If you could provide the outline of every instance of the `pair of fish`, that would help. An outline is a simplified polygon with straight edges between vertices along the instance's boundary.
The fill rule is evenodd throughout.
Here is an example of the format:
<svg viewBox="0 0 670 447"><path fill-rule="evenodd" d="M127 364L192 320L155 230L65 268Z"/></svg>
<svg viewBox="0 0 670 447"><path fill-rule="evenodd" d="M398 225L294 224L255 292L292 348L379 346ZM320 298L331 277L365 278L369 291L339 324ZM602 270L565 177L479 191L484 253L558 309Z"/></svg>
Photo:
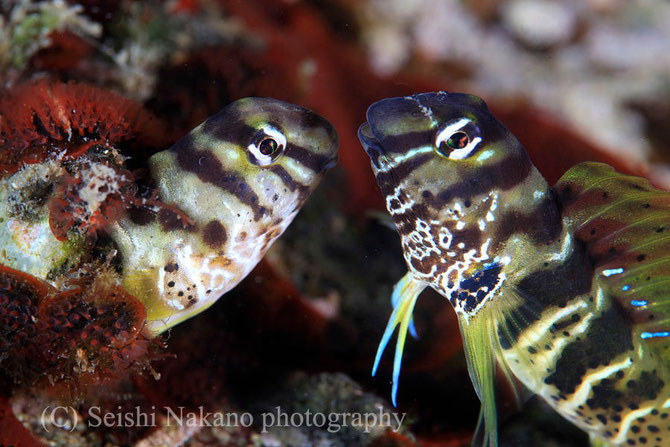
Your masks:
<svg viewBox="0 0 670 447"><path fill-rule="evenodd" d="M668 305L670 298L670 194L652 187L647 180L617 173L609 165L585 162L570 169L553 187L548 185L515 137L494 117L481 99L470 95L439 92L384 100L372 105L358 133L398 231L409 272L396 284L392 298L394 309L376 356L373 373L396 326L400 325L393 374L393 400L395 405L402 353L407 331L416 334L410 315L422 289L431 286L450 301L458 316L472 382L482 402L478 437L485 446L497 446L497 425L494 379L498 369L521 397L524 388L540 395L558 412L590 434L593 445L670 445L670 373L666 365L670 336ZM162 236L142 254L124 257L125 287L139 294L159 278L156 297L165 304L160 330L208 306L208 290L218 297L244 277L297 212L325 169L334 164L335 132L327 122L311 112L282 103L257 99L235 104L203 124L169 150L151 159L152 170L161 174L158 184L162 199L176 204L195 220L198 231L176 230L184 242L175 245L172 235L158 221L148 231ZM176 299L186 309L175 313L174 294L178 289L187 295L189 286L200 293L190 311L188 301ZM137 273L157 246L172 257L158 259L149 273ZM117 234L116 241L123 253L138 253L131 237L125 245ZM143 234L126 220L118 226L128 234Z"/></svg>
<svg viewBox="0 0 670 447"><path fill-rule="evenodd" d="M420 291L430 286L448 299L458 315L471 378L482 404L478 438L489 447L498 445L494 377L499 370L520 393L522 386L543 397L559 413L589 433L595 446L639 445L670 446L670 377L666 363L670 326L667 315L670 301L670 196L640 178L623 175L603 164L585 163L573 167L552 187L546 183L514 136L491 115L483 101L475 96L440 92L383 100L372 105L358 133L398 231L409 271L396 285L392 297L393 311L375 360L373 374L396 327L400 326L394 362L392 395L395 402L406 331L416 334L411 315ZM271 99L247 98L233 103L165 151L154 155L148 163L162 203L181 213L157 213L146 218L128 215L107 229L122 258L120 284L147 307L147 328L153 336L204 310L247 275L291 221L324 174L336 162L337 138L333 125L307 109ZM40 254L25 255L10 228L3 262L16 269L35 264Z"/></svg>

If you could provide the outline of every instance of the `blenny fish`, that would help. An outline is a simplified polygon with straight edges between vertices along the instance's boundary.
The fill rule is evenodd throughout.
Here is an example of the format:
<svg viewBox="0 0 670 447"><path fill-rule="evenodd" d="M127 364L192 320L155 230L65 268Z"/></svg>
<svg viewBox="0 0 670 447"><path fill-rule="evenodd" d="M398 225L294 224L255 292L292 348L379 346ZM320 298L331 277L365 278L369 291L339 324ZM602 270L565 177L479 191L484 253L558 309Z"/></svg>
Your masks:
<svg viewBox="0 0 670 447"><path fill-rule="evenodd" d="M458 316L470 376L482 404L476 439L487 446L497 446L497 421L494 382L497 370L513 386L518 398L526 391L538 394L561 415L588 433L594 446L670 446L670 373L667 360L670 343L670 193L652 187L646 179L625 175L604 164L584 161L568 170L552 188L539 173L517 139L491 113L482 99L468 94L438 92L381 100L368 108L367 121L359 128L359 137L371 160L372 168L398 232L409 272L394 287L392 302L394 308L374 361L373 376L395 328L400 325L395 354L392 397L396 400L402 353L408 330L415 334L411 313L421 291L429 286L448 299Z"/></svg>
<svg viewBox="0 0 670 447"><path fill-rule="evenodd" d="M274 241L288 226L327 170L335 165L337 158L337 133L329 122L310 110L274 99L246 98L235 102L197 127L168 150L155 155L148 161L162 201L174 206L186 213L194 222L185 229L180 221L135 222L128 218L121 221L110 231L123 259L122 285L131 293L148 305L147 327L153 332L158 333L202 311L242 280L260 260Z"/></svg>
<svg viewBox="0 0 670 447"><path fill-rule="evenodd" d="M289 225L327 170L336 164L338 141L336 131L328 121L310 110L277 100L266 98L244 98L232 103L194 129L167 150L153 155L148 162L156 199L144 208L144 213L130 213L103 228L120 256L120 285L144 304L147 312L146 325L150 335L155 335L204 310L241 281L262 258L272 243ZM66 259L79 256L87 248L76 239L62 241L54 235L45 212L40 211L39 215L26 220L14 214L0 215L8 224L0 233L3 248L0 261L4 265L47 281ZM100 191L112 190L120 177L108 165L91 161L84 165L93 175L101 189L94 183L80 194L83 203L91 207ZM0 196L7 205L13 196L22 197L13 188L19 183L13 176L3 180ZM37 165L30 165L13 175L21 178L44 169ZM51 160L44 166L52 166L58 162ZM64 169L57 165L53 170L57 173ZM54 179L40 179L48 183Z"/></svg>

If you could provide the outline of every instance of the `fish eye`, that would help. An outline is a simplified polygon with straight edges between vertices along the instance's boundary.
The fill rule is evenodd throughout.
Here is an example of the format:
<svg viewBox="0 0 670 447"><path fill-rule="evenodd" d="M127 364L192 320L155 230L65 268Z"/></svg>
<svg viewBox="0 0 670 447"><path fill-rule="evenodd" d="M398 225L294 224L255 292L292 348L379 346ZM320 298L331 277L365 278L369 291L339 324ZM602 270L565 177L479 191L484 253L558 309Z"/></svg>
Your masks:
<svg viewBox="0 0 670 447"><path fill-rule="evenodd" d="M466 147L470 142L470 138L464 131L458 131L453 134L447 139L441 142L440 146L438 147L438 151L444 155L449 157L449 153L453 150L462 149Z"/></svg>
<svg viewBox="0 0 670 447"><path fill-rule="evenodd" d="M476 147L482 139L478 136L472 136L479 134L477 127L468 118L464 118L447 126L442 130L438 134L435 141L435 149L438 154L444 157L452 159L463 159L468 157L475 152Z"/></svg>
<svg viewBox="0 0 670 447"><path fill-rule="evenodd" d="M278 149L279 145L275 139L270 137L263 139L259 145L259 150L262 155L270 156Z"/></svg>
<svg viewBox="0 0 670 447"><path fill-rule="evenodd" d="M287 140L284 134L276 128L270 125L263 125L257 132L252 139L251 143L247 147L249 154L250 161L255 164L261 166L266 166L272 164L285 151Z"/></svg>
<svg viewBox="0 0 670 447"><path fill-rule="evenodd" d="M461 149L465 147L469 144L470 140L469 136L464 132L460 131L455 133L446 141L447 145L453 149Z"/></svg>

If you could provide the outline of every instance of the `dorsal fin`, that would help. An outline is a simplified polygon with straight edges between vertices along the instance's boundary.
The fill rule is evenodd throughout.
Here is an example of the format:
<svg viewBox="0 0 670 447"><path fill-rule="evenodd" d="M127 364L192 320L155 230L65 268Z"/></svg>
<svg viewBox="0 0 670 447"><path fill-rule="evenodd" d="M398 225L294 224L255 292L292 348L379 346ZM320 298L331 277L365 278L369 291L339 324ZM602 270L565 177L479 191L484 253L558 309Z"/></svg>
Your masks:
<svg viewBox="0 0 670 447"><path fill-rule="evenodd" d="M615 299L634 324L635 332L642 340L658 342L664 340L670 343L670 193L653 187L646 179L619 173L609 166L601 163L588 162L577 165L567 171L554 187L561 205L564 221L576 240L584 244L604 292L611 299Z"/></svg>

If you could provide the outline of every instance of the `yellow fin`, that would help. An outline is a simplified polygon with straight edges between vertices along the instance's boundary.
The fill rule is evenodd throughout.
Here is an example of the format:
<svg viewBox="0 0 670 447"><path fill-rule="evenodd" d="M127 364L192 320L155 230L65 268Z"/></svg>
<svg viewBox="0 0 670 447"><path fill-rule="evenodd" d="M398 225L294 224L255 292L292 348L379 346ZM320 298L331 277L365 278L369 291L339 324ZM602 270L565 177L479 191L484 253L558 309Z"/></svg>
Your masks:
<svg viewBox="0 0 670 447"><path fill-rule="evenodd" d="M515 332L514 327L527 327L531 321L537 321L539 304L533 297L527 296L518 290L509 288L504 293L495 297L475 315L468 318L460 317L459 322L469 374L482 405L476 432L473 438L473 445L489 447L498 447L497 430L496 377L499 372L498 379L503 379L505 384L511 388L518 408L531 394L511 371L503 358L500 338L510 337L510 332ZM540 353L540 344L546 344L550 334L537 334L538 336L532 347Z"/></svg>
<svg viewBox="0 0 670 447"><path fill-rule="evenodd" d="M403 351L408 328L414 337L416 334L412 321L412 313L417 299L419 295L428 285L414 278L412 274L408 271L403 277L395 286L392 296L392 302L394 309L390 317L386 328L379 345L376 355L372 372L372 377L376 374L382 355L397 325L400 324L395 353L392 384L392 401L394 406L397 406L397 394L399 377Z"/></svg>
<svg viewBox="0 0 670 447"><path fill-rule="evenodd" d="M478 314L467 319L460 317L459 322L469 374L474 387L482 406L476 432L473 441L473 445L478 444L488 447L497 447L498 442L497 435L497 415L494 384L496 368L495 346L498 344L495 333L495 326L490 309L496 305L492 304L481 309Z"/></svg>

